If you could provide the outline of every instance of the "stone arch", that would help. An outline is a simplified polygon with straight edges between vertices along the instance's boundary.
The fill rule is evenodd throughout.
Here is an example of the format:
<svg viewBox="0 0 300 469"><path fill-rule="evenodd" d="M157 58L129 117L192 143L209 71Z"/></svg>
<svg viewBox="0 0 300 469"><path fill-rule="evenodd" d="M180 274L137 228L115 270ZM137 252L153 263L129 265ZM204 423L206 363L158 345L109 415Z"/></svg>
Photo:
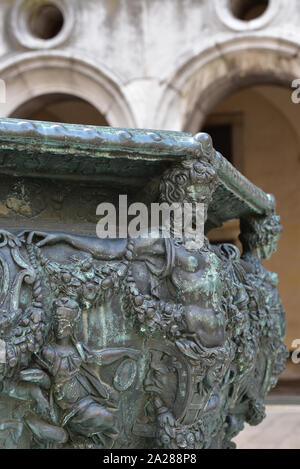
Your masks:
<svg viewBox="0 0 300 469"><path fill-rule="evenodd" d="M136 127L135 117L130 105L122 91L122 84L120 78L113 74L102 65L94 65L89 60L62 52L48 52L33 52L25 54L20 57L11 59L0 65L0 75L6 85L7 102L1 105L0 110L2 117L8 117L19 107L27 101L36 97L53 93L70 94L86 101L95 107L106 119L109 124L116 127Z"/></svg>
<svg viewBox="0 0 300 469"><path fill-rule="evenodd" d="M298 45L290 41L261 37L239 37L201 52L188 60L176 71L165 87L164 91L156 112L156 126L163 129L184 130L194 133L198 132L206 116L215 105L230 94L250 86L260 84L271 84L289 87L294 79L300 77L300 60L298 56Z"/></svg>
<svg viewBox="0 0 300 469"><path fill-rule="evenodd" d="M109 125L104 116L92 105L87 101L73 95L60 93L51 93L49 94L44 94L28 100L10 114L10 117L23 120L25 119L62 123L77 124L86 125L105 126Z"/></svg>

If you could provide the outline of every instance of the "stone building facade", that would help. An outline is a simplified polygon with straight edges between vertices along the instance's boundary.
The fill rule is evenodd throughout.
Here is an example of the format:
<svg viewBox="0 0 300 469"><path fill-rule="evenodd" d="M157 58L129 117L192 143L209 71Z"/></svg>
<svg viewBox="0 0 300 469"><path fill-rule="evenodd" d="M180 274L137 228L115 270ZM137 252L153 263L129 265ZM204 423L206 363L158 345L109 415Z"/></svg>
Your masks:
<svg viewBox="0 0 300 469"><path fill-rule="evenodd" d="M280 274L280 290L287 313L288 331L286 340L289 347L294 339L300 338L300 317L298 313L300 298L299 278L300 250L298 245L300 237L300 130L299 126L300 106L292 102L292 81L300 77L300 0L24 0L0 0L0 78L5 85L6 97L0 105L0 116L124 127L152 128L194 132L204 129L210 131L215 140L215 145L251 180L266 191L275 194L285 230L278 252L267 266ZM212 239L237 240L238 226L233 222L211 234ZM0 210L6 210L5 201L1 201Z"/></svg>

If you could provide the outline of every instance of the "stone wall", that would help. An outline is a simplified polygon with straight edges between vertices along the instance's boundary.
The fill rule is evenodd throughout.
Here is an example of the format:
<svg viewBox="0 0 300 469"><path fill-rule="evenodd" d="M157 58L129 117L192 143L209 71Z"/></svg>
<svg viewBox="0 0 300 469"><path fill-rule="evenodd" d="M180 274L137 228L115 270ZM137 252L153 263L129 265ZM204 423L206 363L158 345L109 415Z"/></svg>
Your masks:
<svg viewBox="0 0 300 469"><path fill-rule="evenodd" d="M234 88L250 83L266 80L288 84L291 76L300 75L298 53L300 38L298 27L300 12L297 0L270 0L268 9L256 20L244 21L235 18L230 0L52 0L64 16L64 25L57 35L44 41L35 36L31 18L37 5L44 4L43 0L1 0L0 21L4 26L1 30L0 43L0 77L7 81L8 99L6 106L1 106L1 115L9 115L16 107L29 98L48 92L68 92L92 102L105 116L111 125L170 128L180 130L187 127L190 131L201 122L201 117L214 102Z"/></svg>

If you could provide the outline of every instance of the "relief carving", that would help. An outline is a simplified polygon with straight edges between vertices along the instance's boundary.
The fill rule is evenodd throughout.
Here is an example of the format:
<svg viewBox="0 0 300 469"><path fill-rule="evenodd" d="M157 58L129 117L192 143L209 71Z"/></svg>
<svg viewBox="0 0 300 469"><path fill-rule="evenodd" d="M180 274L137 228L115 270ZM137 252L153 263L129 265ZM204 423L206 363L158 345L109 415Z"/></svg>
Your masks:
<svg viewBox="0 0 300 469"><path fill-rule="evenodd" d="M62 233L24 232L17 236L4 231L0 232L0 356L1 400L7 403L7 415L0 418L0 440L5 433L11 447L26 439L28 447L87 447L108 448L121 446L126 439L128 446L196 449L233 447L232 439L243 427L244 422L257 425L264 416L264 397L282 372L287 354L283 343L284 329L284 312L277 290L277 275L264 270L261 260L274 252L281 229L279 218L270 212L263 216L242 219L241 224L241 239L244 250L242 256L236 246L228 244L212 246L206 237L202 249L189 249L177 239L147 238L106 240ZM209 163L197 161L184 162L168 171L162 177L160 188L160 201L175 202L199 201L209 206L218 182L217 174ZM138 399L132 404L132 427L124 425L124 403L131 393ZM93 328L101 330L102 321L106 321L108 334L97 347L91 339Z"/></svg>

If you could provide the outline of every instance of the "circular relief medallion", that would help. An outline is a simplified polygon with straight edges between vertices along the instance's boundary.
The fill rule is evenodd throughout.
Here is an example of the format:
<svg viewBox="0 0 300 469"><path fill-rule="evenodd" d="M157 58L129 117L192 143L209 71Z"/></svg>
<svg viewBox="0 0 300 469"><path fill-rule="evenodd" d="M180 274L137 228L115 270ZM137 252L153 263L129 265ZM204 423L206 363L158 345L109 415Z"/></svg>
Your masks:
<svg viewBox="0 0 300 469"><path fill-rule="evenodd" d="M137 365L135 361L130 359L125 359L119 366L116 371L114 378L114 387L119 391L125 391L130 388L134 381L136 377L137 373Z"/></svg>

